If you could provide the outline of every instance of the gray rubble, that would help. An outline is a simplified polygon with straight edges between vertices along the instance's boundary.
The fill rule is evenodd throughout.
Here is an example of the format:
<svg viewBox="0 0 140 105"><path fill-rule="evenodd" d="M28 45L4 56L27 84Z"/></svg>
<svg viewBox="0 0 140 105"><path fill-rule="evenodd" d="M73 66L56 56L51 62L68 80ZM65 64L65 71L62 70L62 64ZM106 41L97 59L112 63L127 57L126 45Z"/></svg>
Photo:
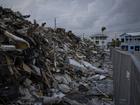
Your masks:
<svg viewBox="0 0 140 105"><path fill-rule="evenodd" d="M33 23L25 19L30 17L30 15L23 16L20 12L14 12L8 8L4 8L0 7L0 70L0 104L7 105L70 105L113 105L112 96L113 96L112 77L112 65L109 56L109 52L97 48L95 44L89 39L84 38L82 39L73 34L72 31L65 32L65 29L61 28L54 29L49 27L45 27L45 22L40 26L35 19Z"/></svg>

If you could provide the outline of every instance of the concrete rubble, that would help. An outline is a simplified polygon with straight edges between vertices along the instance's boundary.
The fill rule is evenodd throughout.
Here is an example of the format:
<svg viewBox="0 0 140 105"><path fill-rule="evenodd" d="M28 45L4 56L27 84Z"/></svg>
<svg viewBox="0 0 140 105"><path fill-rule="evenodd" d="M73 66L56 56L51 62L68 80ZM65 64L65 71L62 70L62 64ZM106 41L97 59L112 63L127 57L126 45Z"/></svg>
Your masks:
<svg viewBox="0 0 140 105"><path fill-rule="evenodd" d="M30 17L30 15L23 15L18 12L14 12L8 8L4 8L0 7L0 70L0 104L5 105L113 105L112 96L113 96L112 77L112 65L110 61L109 55L109 51L102 49L97 48L95 44L89 39L77 37L70 31L66 32L65 29L61 28L53 29L49 27L45 27L46 22L41 24L43 25L39 25L35 19L33 23L25 19Z"/></svg>

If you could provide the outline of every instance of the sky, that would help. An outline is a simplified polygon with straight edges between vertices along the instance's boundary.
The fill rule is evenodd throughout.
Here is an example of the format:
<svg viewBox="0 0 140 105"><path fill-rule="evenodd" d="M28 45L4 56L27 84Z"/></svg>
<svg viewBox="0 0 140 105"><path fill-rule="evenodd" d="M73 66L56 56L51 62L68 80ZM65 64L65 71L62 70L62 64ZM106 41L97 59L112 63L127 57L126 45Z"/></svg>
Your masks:
<svg viewBox="0 0 140 105"><path fill-rule="evenodd" d="M101 32L101 27L105 26L106 28L106 32L111 32L109 33L118 32L136 32L140 31L140 12L139 14L140 8L140 0L0 0L0 5L4 7L12 8L15 11L19 11L23 14L29 14L31 15L30 20L36 19L39 23L46 22L48 27L54 27L54 18L56 18L57 26L58 27L66 28L66 30L71 30L75 33L81 36L84 32L86 36L87 35Z"/></svg>

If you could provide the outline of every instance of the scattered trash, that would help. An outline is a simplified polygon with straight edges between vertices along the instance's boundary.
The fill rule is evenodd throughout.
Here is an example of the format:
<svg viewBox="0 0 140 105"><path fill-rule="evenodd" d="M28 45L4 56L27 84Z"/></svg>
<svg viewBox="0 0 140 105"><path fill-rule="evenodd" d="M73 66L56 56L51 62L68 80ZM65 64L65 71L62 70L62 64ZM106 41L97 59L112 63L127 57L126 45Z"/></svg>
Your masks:
<svg viewBox="0 0 140 105"><path fill-rule="evenodd" d="M30 15L23 15L18 12L14 12L10 9L0 7L0 60L0 103L6 105L42 105L47 104L56 105L60 103L62 105L114 105L112 104L107 104L109 100L104 100L105 98L110 99L112 103L112 83L112 74L111 76L112 69L112 65L109 56L109 52L104 51L96 47L94 43L90 40L85 38L82 39L73 34L71 30L67 32L62 28L53 29L49 27L44 26L48 23L44 22L41 26L36 22L36 20L32 23L24 18L30 18Z"/></svg>

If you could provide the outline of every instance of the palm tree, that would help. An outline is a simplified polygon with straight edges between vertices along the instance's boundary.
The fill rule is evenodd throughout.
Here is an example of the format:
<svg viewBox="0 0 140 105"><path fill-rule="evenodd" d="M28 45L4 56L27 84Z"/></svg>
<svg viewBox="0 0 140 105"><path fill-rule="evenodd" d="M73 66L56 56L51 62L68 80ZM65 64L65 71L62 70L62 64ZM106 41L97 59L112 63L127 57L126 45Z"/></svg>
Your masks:
<svg viewBox="0 0 140 105"><path fill-rule="evenodd" d="M103 33L106 29L107 28L103 26L101 29L102 33L103 35Z"/></svg>

